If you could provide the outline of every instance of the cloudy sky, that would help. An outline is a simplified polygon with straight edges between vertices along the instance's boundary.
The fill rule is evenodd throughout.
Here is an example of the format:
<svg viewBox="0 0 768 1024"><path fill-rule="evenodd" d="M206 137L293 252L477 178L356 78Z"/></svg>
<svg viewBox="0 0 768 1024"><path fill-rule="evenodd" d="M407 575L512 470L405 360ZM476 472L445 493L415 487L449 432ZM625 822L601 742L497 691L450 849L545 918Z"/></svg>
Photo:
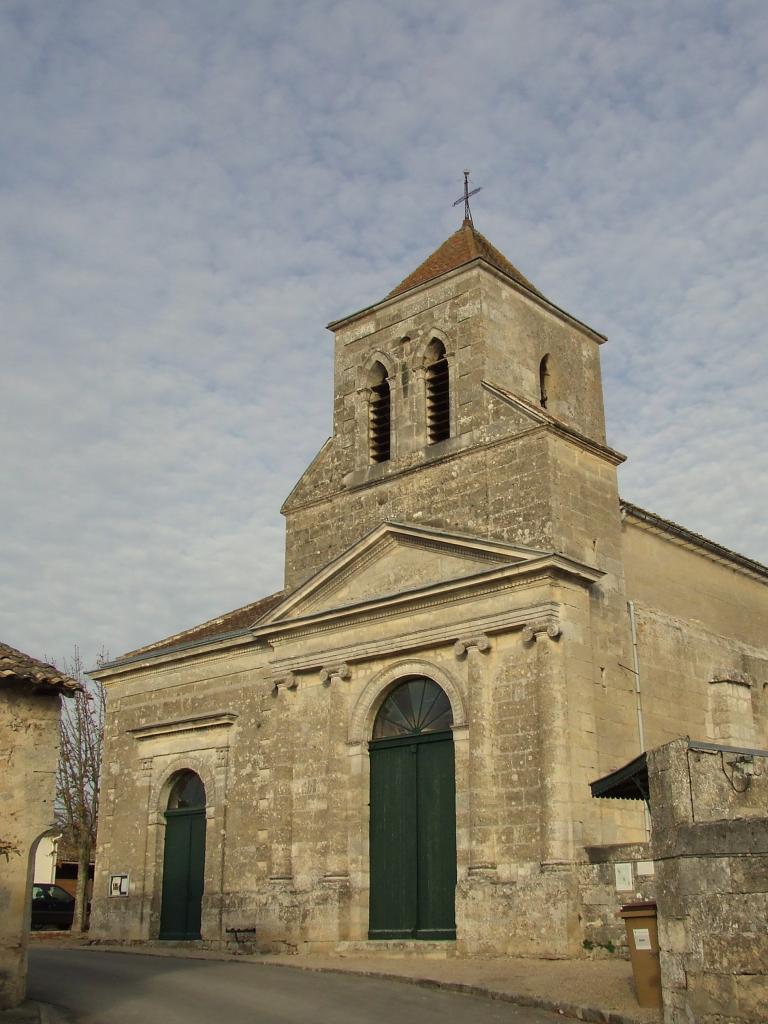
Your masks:
<svg viewBox="0 0 768 1024"><path fill-rule="evenodd" d="M3 156L0 165L2 574L0 636L34 655L65 659L77 642L89 659L104 644L114 656L280 588L284 534L278 507L330 430L331 340L324 323L380 298L459 225L452 207L465 165L484 189L474 205L475 223L548 297L610 337L602 352L610 443L631 456L621 473L621 495L759 560L768 561L766 429L768 178L768 4L763 0L475 0L34 0L5 0L0 7L0 100Z"/></svg>

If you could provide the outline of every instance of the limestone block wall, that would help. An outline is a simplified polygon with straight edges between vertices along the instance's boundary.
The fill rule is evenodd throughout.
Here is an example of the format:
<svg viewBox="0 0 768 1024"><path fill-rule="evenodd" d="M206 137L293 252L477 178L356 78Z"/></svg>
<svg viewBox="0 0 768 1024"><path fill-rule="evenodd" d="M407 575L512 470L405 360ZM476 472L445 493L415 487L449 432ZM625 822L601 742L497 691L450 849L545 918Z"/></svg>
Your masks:
<svg viewBox="0 0 768 1024"><path fill-rule="evenodd" d="M546 511L550 491L546 442L540 433L513 439L496 437L471 448L456 437L423 450L417 467L411 470L395 460L372 466L356 486L337 490L323 501L316 490L304 503L286 506L286 586L293 587L331 561L385 519L479 535L550 550L552 546L550 518ZM506 407L483 391L483 401L498 407L498 419L510 418ZM334 522L334 530L327 529L329 521Z"/></svg>
<svg viewBox="0 0 768 1024"><path fill-rule="evenodd" d="M617 954L628 958L625 924L619 915L620 907L628 903L655 899L657 890L655 866L652 857L649 843L587 847L586 860L578 869L583 937L582 946L585 951L594 955Z"/></svg>
<svg viewBox="0 0 768 1024"><path fill-rule="evenodd" d="M768 582L651 531L642 529L627 519L623 531L628 599L634 602L637 625L638 651L646 742L648 750L685 734L726 744L768 747Z"/></svg>
<svg viewBox="0 0 768 1024"><path fill-rule="evenodd" d="M0 692L0 761L3 766L3 785L0 791L0 837L8 846L7 860L0 854L0 1009L12 1008L23 999L26 989L27 936L29 924L31 886L36 846L39 839L54 826L55 775L58 753L58 725L60 701L57 693L38 692L6 681Z"/></svg>
<svg viewBox="0 0 768 1024"><path fill-rule="evenodd" d="M269 858L264 770L265 746L259 741L269 712L269 689L263 680L263 652L230 649L116 674L105 680L109 697L102 782L102 806L99 824L91 923L93 936L124 940L156 938L159 930L166 807L173 774L186 768L200 774L206 789L206 847L203 934L218 941L223 929L223 897L231 887L241 892L267 876ZM111 875L129 874L129 895L119 897L108 894ZM226 842L230 832L238 841Z"/></svg>
<svg viewBox="0 0 768 1024"><path fill-rule="evenodd" d="M540 397L539 371L541 359L548 354L547 411L595 441L605 442L605 427L600 365L600 344L602 337L568 317L553 311L511 287L501 278L485 273L482 277L483 312L487 320L483 370L487 379L511 390L537 404Z"/></svg>
<svg viewBox="0 0 768 1024"><path fill-rule="evenodd" d="M687 740L677 740L648 754L653 826L652 847L658 874L659 937L664 1001L665 1024L723 1024L757 1024L765 1021L768 998L768 818L768 756L690 749Z"/></svg>
<svg viewBox="0 0 768 1024"><path fill-rule="evenodd" d="M590 589L588 599L576 592L562 593L562 600L569 606L581 606L567 645L569 736L575 759L572 768L574 782L572 815L577 842L583 845L630 843L646 839L642 814L633 804L608 807L590 798L588 782L623 764L642 750L635 696L630 626L627 609L616 469L611 463L560 438L548 436L549 501L553 547L603 569L605 575Z"/></svg>

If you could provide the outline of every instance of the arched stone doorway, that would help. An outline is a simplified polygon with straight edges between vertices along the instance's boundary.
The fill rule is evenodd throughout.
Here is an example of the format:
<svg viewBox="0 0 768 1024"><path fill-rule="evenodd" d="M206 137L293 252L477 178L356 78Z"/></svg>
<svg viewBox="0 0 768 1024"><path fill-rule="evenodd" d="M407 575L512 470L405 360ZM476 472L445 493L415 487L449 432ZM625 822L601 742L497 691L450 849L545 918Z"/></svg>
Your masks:
<svg viewBox="0 0 768 1024"><path fill-rule="evenodd" d="M206 799L205 788L199 776L191 771L182 771L177 775L172 784L165 814L166 824L163 869L160 939L200 939L201 914L204 877L206 827Z"/></svg>
<svg viewBox="0 0 768 1024"><path fill-rule="evenodd" d="M445 692L432 680L425 677L410 677L397 684L386 697L376 717L370 747L370 899L369 938L455 939L456 834L455 813L455 779L451 705Z"/></svg>

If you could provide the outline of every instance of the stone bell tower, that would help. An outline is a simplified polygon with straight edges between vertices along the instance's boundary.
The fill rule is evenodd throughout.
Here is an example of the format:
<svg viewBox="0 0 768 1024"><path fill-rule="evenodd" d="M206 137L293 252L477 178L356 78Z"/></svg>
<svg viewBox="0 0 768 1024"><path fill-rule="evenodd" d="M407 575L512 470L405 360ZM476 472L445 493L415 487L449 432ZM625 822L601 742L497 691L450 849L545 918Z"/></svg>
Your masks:
<svg viewBox="0 0 768 1024"><path fill-rule="evenodd" d="M282 506L287 521L286 586L292 589L385 519L448 529L569 554L615 572L620 564L620 526L615 467L624 458L606 446L599 349L605 338L552 303L468 220L383 299L328 325L335 338L334 431Z"/></svg>

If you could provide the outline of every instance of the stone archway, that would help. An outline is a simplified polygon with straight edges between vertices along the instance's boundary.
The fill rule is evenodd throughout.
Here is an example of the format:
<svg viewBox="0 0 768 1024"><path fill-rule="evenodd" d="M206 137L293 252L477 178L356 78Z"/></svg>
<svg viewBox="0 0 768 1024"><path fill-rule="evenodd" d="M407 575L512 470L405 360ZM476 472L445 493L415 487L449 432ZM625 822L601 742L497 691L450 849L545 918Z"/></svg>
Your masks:
<svg viewBox="0 0 768 1024"><path fill-rule="evenodd" d="M440 665L429 660L419 658L406 661L379 671L367 683L359 695L351 712L348 733L348 743L352 745L366 743L372 735L374 718L391 688L400 680L410 676L423 676L435 681L448 696L452 710L454 730L465 727L467 723L465 700L460 688L454 677Z"/></svg>

